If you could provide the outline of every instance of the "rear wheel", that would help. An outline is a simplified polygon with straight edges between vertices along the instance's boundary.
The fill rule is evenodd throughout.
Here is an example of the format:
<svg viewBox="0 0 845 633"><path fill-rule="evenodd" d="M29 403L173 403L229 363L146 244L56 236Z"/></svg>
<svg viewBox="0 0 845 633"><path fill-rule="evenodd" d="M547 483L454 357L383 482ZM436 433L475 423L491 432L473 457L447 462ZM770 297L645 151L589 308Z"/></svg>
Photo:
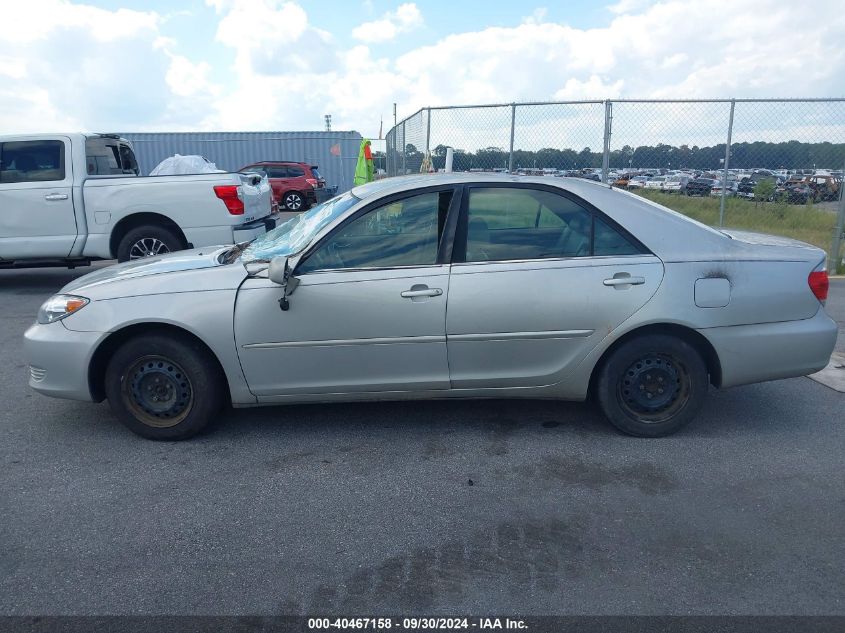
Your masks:
<svg viewBox="0 0 845 633"><path fill-rule="evenodd" d="M282 201L285 208L289 211L293 211L295 212L304 210L304 198L299 192L291 191L284 194Z"/></svg>
<svg viewBox="0 0 845 633"><path fill-rule="evenodd" d="M111 408L124 425L137 434L150 439L163 440L177 440L189 438L204 429L222 407L225 384L215 358L198 342L167 334L150 334L131 339L118 349L112 357L106 370L105 391Z"/></svg>
<svg viewBox="0 0 845 633"><path fill-rule="evenodd" d="M680 339L664 335L648 335L628 341L612 353L600 370L596 386L599 405L607 418L616 428L627 434L642 437L657 437L671 434L683 427L694 418L701 406L708 389L708 373L704 361L692 346Z"/></svg>
<svg viewBox="0 0 845 633"><path fill-rule="evenodd" d="M130 229L119 242L116 255L119 262L124 262L141 258L164 254L182 249L183 245L180 239L170 230L161 226L146 225Z"/></svg>

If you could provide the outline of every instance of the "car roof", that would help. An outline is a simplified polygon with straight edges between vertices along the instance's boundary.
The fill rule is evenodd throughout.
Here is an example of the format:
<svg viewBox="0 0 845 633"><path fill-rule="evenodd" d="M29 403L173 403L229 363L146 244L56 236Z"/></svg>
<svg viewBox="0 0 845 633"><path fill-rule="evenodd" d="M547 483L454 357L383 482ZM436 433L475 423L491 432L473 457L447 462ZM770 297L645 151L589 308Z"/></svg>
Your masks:
<svg viewBox="0 0 845 633"><path fill-rule="evenodd" d="M314 166L311 163L295 161L259 161L246 165L245 167L257 166L262 165L272 166L279 165L291 165L306 166L310 167Z"/></svg>

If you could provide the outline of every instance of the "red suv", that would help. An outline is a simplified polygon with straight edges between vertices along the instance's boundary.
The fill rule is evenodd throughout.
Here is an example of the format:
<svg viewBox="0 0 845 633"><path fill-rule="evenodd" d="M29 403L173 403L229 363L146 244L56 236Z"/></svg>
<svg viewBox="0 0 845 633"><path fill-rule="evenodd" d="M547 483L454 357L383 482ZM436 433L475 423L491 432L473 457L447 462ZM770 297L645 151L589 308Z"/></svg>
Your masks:
<svg viewBox="0 0 845 633"><path fill-rule="evenodd" d="M272 189L274 201L278 203L279 207L288 211L299 212L306 210L317 201L317 189L325 189L325 181L319 173L318 166L300 162L268 161L264 161L248 165L240 169L240 173L257 172L267 175Z"/></svg>

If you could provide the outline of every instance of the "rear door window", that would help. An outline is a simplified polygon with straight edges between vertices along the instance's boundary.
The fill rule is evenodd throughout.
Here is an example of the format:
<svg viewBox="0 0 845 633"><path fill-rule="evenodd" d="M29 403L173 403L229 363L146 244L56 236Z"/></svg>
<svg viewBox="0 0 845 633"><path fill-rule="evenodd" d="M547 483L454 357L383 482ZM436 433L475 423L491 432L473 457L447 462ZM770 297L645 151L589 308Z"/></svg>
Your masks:
<svg viewBox="0 0 845 633"><path fill-rule="evenodd" d="M490 187L492 188L471 188L466 215L462 218L456 252L456 261L474 262L590 256L591 251L592 231L591 214L570 199L547 191L524 188Z"/></svg>
<svg viewBox="0 0 845 633"><path fill-rule="evenodd" d="M294 178L301 177L305 175L304 169L300 166L292 165L287 167L288 177Z"/></svg>
<svg viewBox="0 0 845 633"><path fill-rule="evenodd" d="M61 181L65 179L65 144L59 140L38 140L32 141L8 142L0 144L0 183L41 182Z"/></svg>
<svg viewBox="0 0 845 633"><path fill-rule="evenodd" d="M474 262L605 256L635 255L644 252L640 246L606 221L568 197L544 190L525 188L493 187L472 187L470 191L466 211L461 218L456 238L454 262Z"/></svg>

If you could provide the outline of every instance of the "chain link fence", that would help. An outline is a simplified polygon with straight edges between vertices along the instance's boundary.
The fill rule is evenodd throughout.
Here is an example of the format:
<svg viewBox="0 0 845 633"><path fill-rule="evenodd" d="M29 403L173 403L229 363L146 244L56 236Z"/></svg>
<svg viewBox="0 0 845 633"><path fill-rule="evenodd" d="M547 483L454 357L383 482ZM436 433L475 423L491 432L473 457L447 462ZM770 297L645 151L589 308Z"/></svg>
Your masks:
<svg viewBox="0 0 845 633"><path fill-rule="evenodd" d="M386 136L388 177L444 169L448 147L453 151L453 171L493 171L536 175L584 177L629 188L707 223L721 226L727 222L756 229L766 217L759 216L761 208L771 213L771 232L789 233L797 238L830 248L833 262L839 262L845 212L842 202L845 161L845 98L830 99L618 100L428 107L399 122Z"/></svg>

